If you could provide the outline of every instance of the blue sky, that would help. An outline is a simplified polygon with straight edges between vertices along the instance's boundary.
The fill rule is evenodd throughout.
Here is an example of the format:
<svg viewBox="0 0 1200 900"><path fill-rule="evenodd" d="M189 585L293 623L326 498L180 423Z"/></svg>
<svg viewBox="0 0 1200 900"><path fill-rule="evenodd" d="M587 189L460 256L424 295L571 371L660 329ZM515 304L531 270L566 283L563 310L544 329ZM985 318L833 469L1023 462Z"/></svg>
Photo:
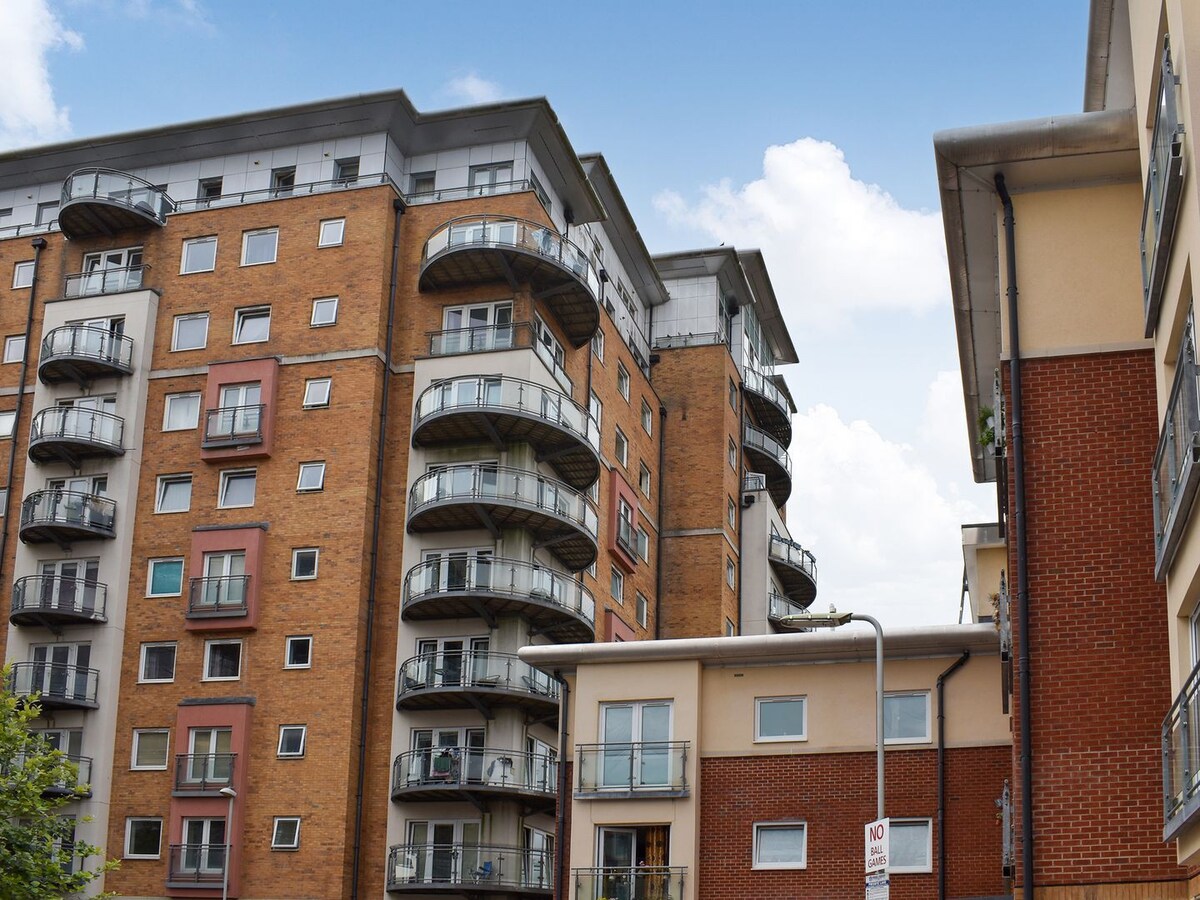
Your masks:
<svg viewBox="0 0 1200 900"><path fill-rule="evenodd" d="M789 511L793 532L818 555L822 586L818 601L874 613L891 624L955 621L961 564L957 523L995 517L992 488L971 485L931 141L936 129L1081 110L1087 0L875 2L647 2L419 5L400 2L247 2L236 0L0 0L0 77L9 88L0 99L0 148L94 135L402 86L421 110L540 94L549 98L577 150L604 152L652 252L719 244L762 246L802 361L786 373L800 410L793 449L797 485Z"/></svg>

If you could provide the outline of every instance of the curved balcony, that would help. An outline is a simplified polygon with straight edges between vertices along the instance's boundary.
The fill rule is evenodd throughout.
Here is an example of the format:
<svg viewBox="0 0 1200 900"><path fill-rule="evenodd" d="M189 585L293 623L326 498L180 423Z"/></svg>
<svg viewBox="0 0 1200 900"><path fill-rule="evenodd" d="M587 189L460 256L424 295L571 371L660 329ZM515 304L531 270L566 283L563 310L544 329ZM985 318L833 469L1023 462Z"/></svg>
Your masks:
<svg viewBox="0 0 1200 900"><path fill-rule="evenodd" d="M58 214L59 227L68 240L94 236L110 236L126 230L165 226L168 213L174 212L175 204L164 191L137 177L112 169L90 167L77 170L69 175L64 182Z"/></svg>
<svg viewBox="0 0 1200 900"><path fill-rule="evenodd" d="M70 406L57 406L39 411L32 419L28 455L33 462L63 461L77 469L82 459L102 457L116 457L124 455L123 442L124 421L121 417L97 410Z"/></svg>
<svg viewBox="0 0 1200 900"><path fill-rule="evenodd" d="M785 447L789 446L792 439L791 404L788 398L769 376L747 367L743 373L744 394L759 423Z"/></svg>
<svg viewBox="0 0 1200 900"><path fill-rule="evenodd" d="M782 621L785 617L805 614L808 604L795 603L787 597L771 591L768 596L768 608L767 619L774 629L787 633L795 632L796 628L787 628L782 625Z"/></svg>
<svg viewBox="0 0 1200 900"><path fill-rule="evenodd" d="M389 851L386 886L388 892L436 893L457 896L477 896L487 894L506 894L524 898L544 898L552 896L554 859L550 850L535 850L509 846L485 845L472 842L452 843L415 843L392 846Z"/></svg>
<svg viewBox="0 0 1200 900"><path fill-rule="evenodd" d="M501 449L513 442L528 442L535 450L538 462L548 462L567 485L577 490L586 489L599 478L599 429L587 410L556 389L517 378L478 375L451 379L430 385L417 400L411 445L415 448L488 442Z"/></svg>
<svg viewBox="0 0 1200 900"><path fill-rule="evenodd" d="M76 772L73 778L68 778L47 787L42 791L42 797L58 797L67 796L82 799L89 798L93 795L90 787L92 764L92 757L64 754L64 758L76 767Z"/></svg>
<svg viewBox="0 0 1200 900"><path fill-rule="evenodd" d="M392 771L391 798L396 801L468 801L481 808L489 800L518 799L530 810L553 810L557 794L558 762L547 755L502 749L466 747L435 747L402 753L395 758Z"/></svg>
<svg viewBox="0 0 1200 900"><path fill-rule="evenodd" d="M785 447L761 429L746 422L743 433L743 448L749 456L755 469L765 475L768 490L776 507L782 508L789 497L792 489L791 462Z"/></svg>
<svg viewBox="0 0 1200 900"><path fill-rule="evenodd" d="M10 619L13 624L43 626L56 630L66 625L78 625L101 624L106 622L107 585L86 579L54 575L34 575L21 577L14 583Z"/></svg>
<svg viewBox="0 0 1200 900"><path fill-rule="evenodd" d="M36 696L36 700L44 710L61 709L97 709L98 670L69 664L41 662L19 662L12 665L11 676L12 693L19 697L30 698Z"/></svg>
<svg viewBox="0 0 1200 900"><path fill-rule="evenodd" d="M553 716L558 710L558 685L553 679L509 653L464 650L426 653L408 659L399 667L396 706L398 710L427 709L474 709L492 719L495 706L523 708L539 716Z"/></svg>
<svg viewBox="0 0 1200 900"><path fill-rule="evenodd" d="M427 240L422 255L419 282L420 289L426 291L454 288L499 281L504 282L515 292L523 281L529 283L535 299L545 304L557 319L568 340L577 348L587 343L599 327L600 280L584 251L548 226L517 218L472 216L454 219L441 225Z"/></svg>
<svg viewBox="0 0 1200 900"><path fill-rule="evenodd" d="M492 628L498 616L517 614L530 621L533 634L545 634L560 642L574 643L594 641L595 623L595 602L592 593L582 583L554 570L512 559L488 557L447 557L427 560L411 568L405 577L402 616L408 621L472 617L483 617Z"/></svg>
<svg viewBox="0 0 1200 900"><path fill-rule="evenodd" d="M51 542L65 545L74 540L115 539L115 519L116 505L114 501L97 495L82 492L51 489L31 493L22 503L19 537L24 543L44 543Z"/></svg>
<svg viewBox="0 0 1200 900"><path fill-rule="evenodd" d="M483 464L449 466L429 472L417 479L410 492L408 506L408 532L414 533L485 528L497 539L504 528L523 528L533 535L536 547L546 547L572 572L589 566L597 557L598 516L595 508L585 496L563 483L527 470Z"/></svg>
<svg viewBox="0 0 1200 900"><path fill-rule="evenodd" d="M87 385L93 378L130 375L133 370L133 340L102 327L75 324L61 326L48 332L42 340L39 361L39 379L46 385L70 382Z"/></svg>
<svg viewBox="0 0 1200 900"><path fill-rule="evenodd" d="M789 601L806 609L815 599L817 592L817 570L814 555L803 549L800 544L778 535L771 535L769 546L768 558L772 569L782 586Z"/></svg>

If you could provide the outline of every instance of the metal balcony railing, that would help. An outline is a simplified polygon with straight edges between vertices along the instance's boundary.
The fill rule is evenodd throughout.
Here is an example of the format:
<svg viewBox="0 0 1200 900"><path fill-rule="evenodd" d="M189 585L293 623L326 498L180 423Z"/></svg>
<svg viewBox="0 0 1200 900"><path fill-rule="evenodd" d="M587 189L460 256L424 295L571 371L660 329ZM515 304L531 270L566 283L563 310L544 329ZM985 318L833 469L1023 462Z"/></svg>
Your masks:
<svg viewBox="0 0 1200 900"><path fill-rule="evenodd" d="M550 702L558 702L558 684L552 678L519 659L515 654L476 650L465 650L456 652L439 652L422 654L409 658L399 667L397 695L398 700L415 691L446 689L475 689L493 691L510 691L534 695Z"/></svg>
<svg viewBox="0 0 1200 900"><path fill-rule="evenodd" d="M802 547L799 543L778 535L772 534L770 538L768 558L782 563L807 575L815 584L817 577L817 566L813 554Z"/></svg>
<svg viewBox="0 0 1200 900"><path fill-rule="evenodd" d="M616 542L629 556L635 560L639 557L639 540L635 529L629 520L618 517L616 535Z"/></svg>
<svg viewBox="0 0 1200 900"><path fill-rule="evenodd" d="M671 349L701 346L723 345L727 343L725 335L719 332L707 332L691 334L661 335L653 340L653 349Z"/></svg>
<svg viewBox="0 0 1200 900"><path fill-rule="evenodd" d="M573 382L560 363L546 346L535 339L532 325L527 322L517 322L511 324L480 326L431 332L429 350L431 356L457 355L517 349L531 349L552 375L568 397L573 393Z"/></svg>
<svg viewBox="0 0 1200 900"><path fill-rule="evenodd" d="M441 889L457 886L472 890L507 888L550 892L553 888L553 855L550 851L464 842L460 843L414 843L390 847L387 874L387 890L394 890L414 886L429 885Z"/></svg>
<svg viewBox="0 0 1200 900"><path fill-rule="evenodd" d="M790 404L786 396L773 382L769 377L747 366L742 371L744 385L748 389L766 398L785 415L790 415L791 411Z"/></svg>
<svg viewBox="0 0 1200 900"><path fill-rule="evenodd" d="M1166 716L1162 726L1162 748L1164 811L1164 841L1169 841L1200 813L1200 663L1189 674Z"/></svg>
<svg viewBox="0 0 1200 900"><path fill-rule="evenodd" d="M231 783L235 772L237 753L211 753L209 754L181 754L175 756L174 779L174 791L181 793L216 793Z"/></svg>
<svg viewBox="0 0 1200 900"><path fill-rule="evenodd" d="M203 444L204 448L257 444L263 441L263 421L266 408L265 403L252 405L220 407L206 410L206 423Z"/></svg>
<svg viewBox="0 0 1200 900"><path fill-rule="evenodd" d="M222 843L210 843L208 844L173 844L169 846L168 875L168 883L186 886L192 885L211 886L215 884L219 889L224 877L226 860L230 845Z"/></svg>
<svg viewBox="0 0 1200 900"><path fill-rule="evenodd" d="M56 575L33 575L20 577L14 584L10 617L25 614L43 614L60 618L65 617L86 621L105 622L106 618L107 585L86 579Z"/></svg>
<svg viewBox="0 0 1200 900"><path fill-rule="evenodd" d="M402 753L394 759L392 773L392 790L394 795L407 789L419 789L429 787L458 787L500 791L511 790L553 795L557 790L558 761L546 754L515 751L508 749L465 747L434 747Z"/></svg>
<svg viewBox="0 0 1200 900"><path fill-rule="evenodd" d="M175 211L176 205L165 192L141 178L116 170L98 167L80 168L69 175L64 182L61 197L59 216L61 222L63 212L68 206L82 201L97 200L125 207L151 219L159 225L164 225L168 214Z"/></svg>
<svg viewBox="0 0 1200 900"><path fill-rule="evenodd" d="M338 178L327 181L295 184L287 188L271 187L250 191L232 192L212 197L205 197L176 201L176 211L180 212L264 202L291 197L297 197L385 185L389 185L401 196L400 190L385 172L367 175L359 175L352 183Z"/></svg>
<svg viewBox="0 0 1200 900"><path fill-rule="evenodd" d="M121 293L142 289L144 278L144 273L150 269L150 265L136 265L120 268L97 269L93 271L66 275L64 286L64 298L70 298Z"/></svg>
<svg viewBox="0 0 1200 900"><path fill-rule="evenodd" d="M114 454L123 453L123 438L124 420L119 416L97 410L72 406L55 406L40 411L33 417L30 430L30 445L53 442L62 443L74 443L104 449Z"/></svg>
<svg viewBox="0 0 1200 900"><path fill-rule="evenodd" d="M1195 358L1193 324L1189 321L1177 360L1175 375L1153 464L1152 479L1156 550L1156 578L1164 578L1182 534L1200 481L1200 406L1200 377Z"/></svg>
<svg viewBox="0 0 1200 900"><path fill-rule="evenodd" d="M789 477L791 473L791 461L786 449L777 441L764 431L753 425L746 423L743 434L744 445L767 455L784 470Z"/></svg>
<svg viewBox="0 0 1200 900"><path fill-rule="evenodd" d="M767 486L766 476L762 473L750 472L743 477L742 492L750 492L766 490Z"/></svg>
<svg viewBox="0 0 1200 900"><path fill-rule="evenodd" d="M410 193L404 198L409 205L416 205L459 200L479 197L518 193L529 191L535 192L543 206L548 210L550 206L550 198L541 185L529 179L521 179L484 185L466 186Z"/></svg>
<svg viewBox="0 0 1200 900"><path fill-rule="evenodd" d="M656 900L682 900L687 867L661 867L640 865L628 867L609 867L573 869L572 874L575 884L574 900L607 900L611 898L628 898L632 900L644 898Z"/></svg>
<svg viewBox="0 0 1200 900"><path fill-rule="evenodd" d="M27 697L37 696L43 706L96 707L99 670L70 664L42 662L19 662L12 665L10 677L12 692L18 696Z"/></svg>
<svg viewBox="0 0 1200 900"><path fill-rule="evenodd" d="M40 360L40 366L60 360L90 360L100 363L120 372L132 372L133 340L102 327L75 324L60 326L50 331L42 340Z"/></svg>
<svg viewBox="0 0 1200 900"><path fill-rule="evenodd" d="M87 797L92 795L90 787L92 768L92 757L64 754L66 760L75 767L74 776L58 782L46 789L43 793L48 795L53 794L63 795L67 794Z"/></svg>
<svg viewBox="0 0 1200 900"><path fill-rule="evenodd" d="M689 742L655 742L609 742L598 744L582 744L577 746L578 792L590 794L661 793L686 794L689 790L686 772Z"/></svg>
<svg viewBox="0 0 1200 900"><path fill-rule="evenodd" d="M768 596L768 619L773 620L778 620L791 615L801 615L806 612L806 608L793 602L785 596L771 591Z"/></svg>
<svg viewBox="0 0 1200 900"><path fill-rule="evenodd" d="M238 575L194 578L189 579L189 594L188 617L197 618L247 615L248 610L247 598L250 575Z"/></svg>
<svg viewBox="0 0 1200 900"><path fill-rule="evenodd" d="M21 518L22 537L28 540L37 538L32 536L31 529L68 531L72 533L89 532L95 536L111 538L115 536L115 523L116 502L97 495L75 491L51 489L31 493L22 503Z"/></svg>

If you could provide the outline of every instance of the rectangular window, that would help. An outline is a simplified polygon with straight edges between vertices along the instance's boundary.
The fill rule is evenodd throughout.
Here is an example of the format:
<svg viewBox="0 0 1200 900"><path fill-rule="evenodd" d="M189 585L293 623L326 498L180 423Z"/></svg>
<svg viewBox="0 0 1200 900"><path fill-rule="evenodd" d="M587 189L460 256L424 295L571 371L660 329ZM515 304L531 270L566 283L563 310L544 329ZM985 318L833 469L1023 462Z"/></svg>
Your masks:
<svg viewBox="0 0 1200 900"><path fill-rule="evenodd" d="M628 466L628 441L621 429L618 426L615 430L615 450L616 456L622 466Z"/></svg>
<svg viewBox="0 0 1200 900"><path fill-rule="evenodd" d="M161 851L162 818L127 817L126 824L124 859L159 859Z"/></svg>
<svg viewBox="0 0 1200 900"><path fill-rule="evenodd" d="M192 474L183 474L158 476L155 513L172 513L188 511L190 507L190 503L192 487Z"/></svg>
<svg viewBox="0 0 1200 900"><path fill-rule="evenodd" d="M736 632L736 627L734 622L726 616L725 623L725 636L730 637L735 636Z"/></svg>
<svg viewBox="0 0 1200 900"><path fill-rule="evenodd" d="M599 361L603 362L604 358L604 332L598 329L591 339L591 349L593 354Z"/></svg>
<svg viewBox="0 0 1200 900"><path fill-rule="evenodd" d="M207 207L210 201L221 196L223 188L223 177L217 175L216 177L204 178L200 179L198 183L197 198L199 202L197 206L203 208Z"/></svg>
<svg viewBox="0 0 1200 900"><path fill-rule="evenodd" d="M188 274L214 271L217 248L217 239L216 235L186 240L183 243L180 274Z"/></svg>
<svg viewBox="0 0 1200 900"><path fill-rule="evenodd" d="M755 699L755 742L790 741L806 741L806 699L802 697L772 697Z"/></svg>
<svg viewBox="0 0 1200 900"><path fill-rule="evenodd" d="M727 518L728 524L732 527L736 527L736 505L732 498L727 497Z"/></svg>
<svg viewBox="0 0 1200 900"><path fill-rule="evenodd" d="M737 469L737 448L734 440L731 436L728 440L727 451L728 462L730 467L736 471Z"/></svg>
<svg viewBox="0 0 1200 900"><path fill-rule="evenodd" d="M350 185L355 183L358 179L360 166L360 157L353 157L335 160L335 181L343 185Z"/></svg>
<svg viewBox="0 0 1200 900"><path fill-rule="evenodd" d="M410 175L410 193L417 194L431 193L435 190L436 180L436 171L415 172Z"/></svg>
<svg viewBox="0 0 1200 900"><path fill-rule="evenodd" d="M233 344L241 344L267 341L269 337L271 316L271 309L268 305L235 310L235 323L233 339Z"/></svg>
<svg viewBox="0 0 1200 900"><path fill-rule="evenodd" d="M300 817L275 817L274 822L271 849L276 850L298 850L300 845Z"/></svg>
<svg viewBox="0 0 1200 900"><path fill-rule="evenodd" d="M618 388L623 398L629 401L630 397L630 376L628 371L622 363L618 360L617 369L617 382Z"/></svg>
<svg viewBox="0 0 1200 900"><path fill-rule="evenodd" d="M326 463L322 461L300 463L297 487L297 492L314 492L323 490Z"/></svg>
<svg viewBox="0 0 1200 900"><path fill-rule="evenodd" d="M277 752L277 756L293 758L303 757L305 752L306 732L306 725L281 725L279 731L279 738Z"/></svg>
<svg viewBox="0 0 1200 900"><path fill-rule="evenodd" d="M337 322L338 302L338 297L314 298L310 322L311 327L317 327L333 325Z"/></svg>
<svg viewBox="0 0 1200 900"><path fill-rule="evenodd" d="M317 578L319 553L319 548L300 548L292 550L292 570L291 579L296 580L310 580Z"/></svg>
<svg viewBox="0 0 1200 900"><path fill-rule="evenodd" d="M228 470L221 472L220 481L219 508L249 507L254 505L256 490L256 470Z"/></svg>
<svg viewBox="0 0 1200 900"><path fill-rule="evenodd" d="M142 643L141 652L138 683L162 683L175 681L176 642L163 642L161 643Z"/></svg>
<svg viewBox="0 0 1200 900"><path fill-rule="evenodd" d="M602 423L603 406L598 396L593 390L589 397L589 413L595 422L598 434Z"/></svg>
<svg viewBox="0 0 1200 900"><path fill-rule="evenodd" d="M278 232L277 228L259 230L243 232L242 257L241 266L249 266L275 263L277 254Z"/></svg>
<svg viewBox="0 0 1200 900"><path fill-rule="evenodd" d="M296 166L289 166L273 169L271 175L271 184L275 197L283 197L290 196L295 184Z"/></svg>
<svg viewBox="0 0 1200 900"><path fill-rule="evenodd" d="M610 584L610 595L619 603L623 603L624 575L615 567L611 567Z"/></svg>
<svg viewBox="0 0 1200 900"><path fill-rule="evenodd" d="M309 408L326 407L330 404L331 378L307 379L303 399L303 408Z"/></svg>
<svg viewBox="0 0 1200 900"><path fill-rule="evenodd" d="M338 246L342 245L344 240L345 218L320 221L318 244L319 248Z"/></svg>
<svg viewBox="0 0 1200 900"><path fill-rule="evenodd" d="M647 435L652 435L652 425L653 421L652 412L652 408L644 398L641 402L641 424L644 430Z"/></svg>
<svg viewBox="0 0 1200 900"><path fill-rule="evenodd" d="M284 668L294 669L311 668L312 652L312 635L294 635L286 637L285 648L285 661Z"/></svg>
<svg viewBox="0 0 1200 900"><path fill-rule="evenodd" d="M240 676L242 649L242 640L211 640L205 642L205 660L202 681L238 680Z"/></svg>
<svg viewBox="0 0 1200 900"><path fill-rule="evenodd" d="M37 204L35 222L36 225L48 225L56 221L59 205L57 201L41 203Z"/></svg>
<svg viewBox="0 0 1200 900"><path fill-rule="evenodd" d="M735 587L736 573L736 567L734 561L728 557L726 559L726 577L727 585L731 588Z"/></svg>
<svg viewBox="0 0 1200 900"><path fill-rule="evenodd" d="M639 525L636 530L637 550L638 555L645 561L649 562L649 538L648 534L643 527Z"/></svg>
<svg viewBox="0 0 1200 900"><path fill-rule="evenodd" d="M890 846L888 872L893 873L927 873L932 871L931 854L931 819L903 819L891 818L889 830Z"/></svg>
<svg viewBox="0 0 1200 900"><path fill-rule="evenodd" d="M8 438L12 437L15 428L16 416L15 410L5 410L0 412L0 438Z"/></svg>
<svg viewBox="0 0 1200 900"><path fill-rule="evenodd" d="M12 287L15 289L26 288L31 286L33 282L34 270L34 261L22 261L15 264L14 269Z"/></svg>
<svg viewBox="0 0 1200 900"><path fill-rule="evenodd" d="M165 398L163 425L163 431L188 430L195 429L198 425L200 405L200 394L195 392L176 394L168 394Z"/></svg>
<svg viewBox="0 0 1200 900"><path fill-rule="evenodd" d="M884 731L885 743L924 743L930 740L929 726L930 718L930 695L928 691L884 693Z"/></svg>
<svg viewBox="0 0 1200 900"><path fill-rule="evenodd" d="M20 363L24 356L26 344L26 337L22 334L5 337L3 357L3 363Z"/></svg>
<svg viewBox="0 0 1200 900"><path fill-rule="evenodd" d="M183 558L162 558L149 560L147 588L147 597L161 597L180 596L182 592L183 564Z"/></svg>
<svg viewBox="0 0 1200 900"><path fill-rule="evenodd" d="M503 192L512 182L514 164L510 161L485 165L472 166L469 171L469 185L472 189L472 196L483 196L492 194L498 191Z"/></svg>
<svg viewBox="0 0 1200 900"><path fill-rule="evenodd" d="M736 411L737 409L737 387L734 379L730 376L728 380L728 390L730 406Z"/></svg>
<svg viewBox="0 0 1200 900"><path fill-rule="evenodd" d="M804 822L791 822L789 823L754 823L753 828L753 869L806 869L806 827Z"/></svg>
<svg viewBox="0 0 1200 900"><path fill-rule="evenodd" d="M179 351L201 349L206 346L209 317L207 313L184 315L175 317L171 351Z"/></svg>
<svg viewBox="0 0 1200 900"><path fill-rule="evenodd" d="M133 742L131 760L131 769L138 770L162 770L167 769L169 740L169 729L135 729L133 733Z"/></svg>
<svg viewBox="0 0 1200 900"><path fill-rule="evenodd" d="M647 466L643 463L639 463L639 489L645 497L650 498L651 494L651 473Z"/></svg>
<svg viewBox="0 0 1200 900"><path fill-rule="evenodd" d="M647 627L648 621L648 609L649 603L647 598L639 591L636 595L636 616L638 624L643 628Z"/></svg>

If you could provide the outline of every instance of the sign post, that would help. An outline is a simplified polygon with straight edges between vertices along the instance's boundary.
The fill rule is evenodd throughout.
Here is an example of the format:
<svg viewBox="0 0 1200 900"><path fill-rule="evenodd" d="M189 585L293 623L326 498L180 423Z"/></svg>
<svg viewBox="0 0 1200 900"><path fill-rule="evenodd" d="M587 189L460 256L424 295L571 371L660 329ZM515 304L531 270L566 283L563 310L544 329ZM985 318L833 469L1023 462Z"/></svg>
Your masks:
<svg viewBox="0 0 1200 900"><path fill-rule="evenodd" d="M864 825L866 888L866 900L889 900L890 882L887 873L890 851L890 819L882 818Z"/></svg>

